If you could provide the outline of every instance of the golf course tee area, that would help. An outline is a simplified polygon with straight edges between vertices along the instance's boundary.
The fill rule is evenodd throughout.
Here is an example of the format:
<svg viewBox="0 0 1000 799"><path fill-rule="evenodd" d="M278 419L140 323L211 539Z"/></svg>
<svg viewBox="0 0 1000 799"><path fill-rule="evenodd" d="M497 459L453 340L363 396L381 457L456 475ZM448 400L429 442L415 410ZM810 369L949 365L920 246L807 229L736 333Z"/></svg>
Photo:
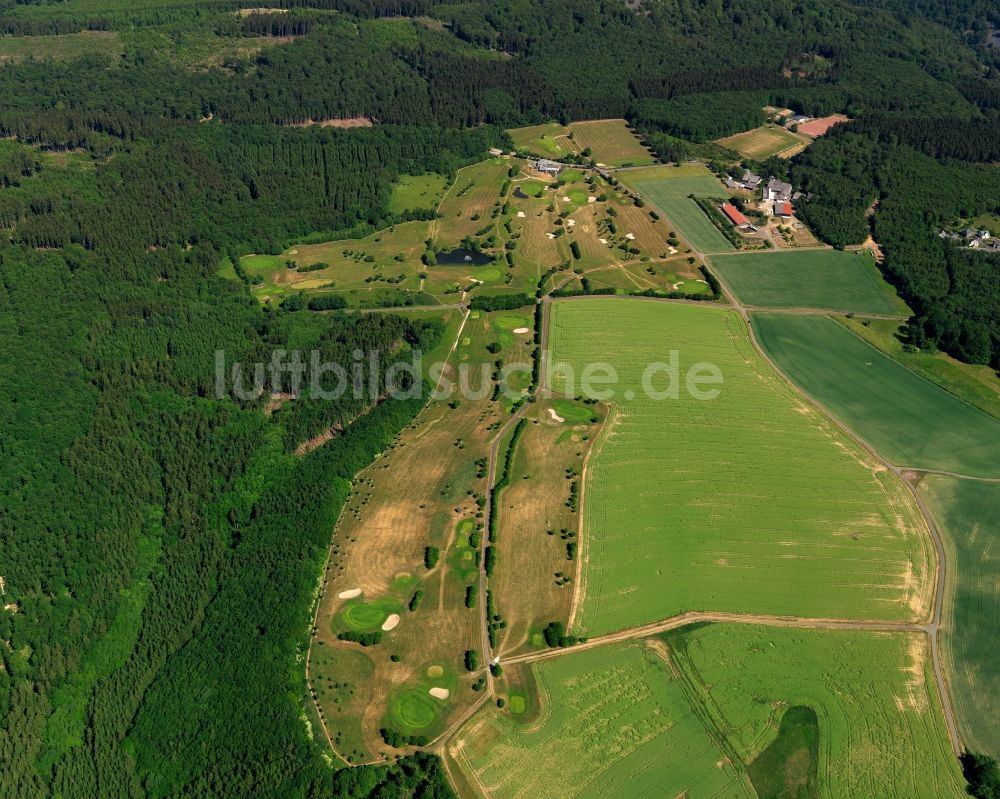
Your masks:
<svg viewBox="0 0 1000 799"><path fill-rule="evenodd" d="M915 502L900 480L781 378L753 349L744 320L734 310L620 299L557 301L551 309L549 384L553 391L576 394L587 365L605 364L617 372L617 382L598 386L613 411L593 449L584 487L582 551L585 561L573 626L575 634L599 635L693 610L842 619L917 620L928 616L934 563L929 535ZM689 389L687 377L715 373L717 380L700 386L710 394L701 398ZM678 391L669 392L670 365L676 365Z"/></svg>

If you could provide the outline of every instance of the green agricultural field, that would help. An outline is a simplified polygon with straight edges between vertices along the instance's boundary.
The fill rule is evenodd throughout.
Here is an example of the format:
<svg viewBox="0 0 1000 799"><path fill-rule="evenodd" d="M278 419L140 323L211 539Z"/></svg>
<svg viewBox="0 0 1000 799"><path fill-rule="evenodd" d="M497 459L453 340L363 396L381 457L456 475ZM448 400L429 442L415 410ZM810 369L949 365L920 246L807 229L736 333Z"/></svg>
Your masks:
<svg viewBox="0 0 1000 799"><path fill-rule="evenodd" d="M797 393L759 357L738 314L726 309L619 299L557 301L551 308L549 385L559 393L586 393L579 383L568 391L569 368L579 378L588 364L606 362L618 371L613 413L592 453L583 497L585 570L575 631L591 636L696 610L850 618L911 619L927 616L932 567L929 535L906 487ZM650 399L642 388L642 375L650 363L670 361L676 351L680 384L676 398ZM689 369L714 363L724 382L702 388L719 391L715 399L696 399L683 387ZM654 389L665 390L669 379L659 371L650 382Z"/></svg>
<svg viewBox="0 0 1000 799"><path fill-rule="evenodd" d="M865 319L856 317L836 316L837 321L891 357L910 369L917 372L953 394L1000 419L1000 385L996 370L986 365L965 364L942 352L906 349L897 335L905 324L899 320L877 319Z"/></svg>
<svg viewBox="0 0 1000 799"><path fill-rule="evenodd" d="M889 460L898 466L949 471L977 476L1000 476L1000 421L971 406L899 364L828 317L785 314L754 313L751 318L760 344L782 371Z"/></svg>
<svg viewBox="0 0 1000 799"><path fill-rule="evenodd" d="M449 755L457 762L465 778L495 799L538 796L589 799L630 799L637 796L754 797L748 781L734 770L687 702L683 686L664 661L661 646L636 641L571 654L535 665L535 675L544 692L543 718L528 726L490 707L473 717L458 733L449 746Z"/></svg>
<svg viewBox="0 0 1000 799"><path fill-rule="evenodd" d="M514 143L515 149L544 157L559 158L577 150L566 137L569 131L565 126L553 122L540 125L512 129L507 131Z"/></svg>
<svg viewBox="0 0 1000 799"><path fill-rule="evenodd" d="M733 247L689 195L712 197L722 196L728 193L716 177L705 167L657 167L620 173L620 178L642 195L644 199L658 208L678 231L697 250L708 253L733 251Z"/></svg>
<svg viewBox="0 0 1000 799"><path fill-rule="evenodd" d="M927 638L923 634L885 633L797 629L736 624L713 624L679 631L668 636L673 664L681 671L701 718L725 741L727 754L738 763L751 764L777 737L780 721L789 707L809 707L816 713L818 728L817 782L823 799L919 799L957 799L966 795L959 765L949 746L940 700L936 690Z"/></svg>
<svg viewBox="0 0 1000 799"><path fill-rule="evenodd" d="M921 482L919 489L946 538L949 561L949 586L946 594L944 640L951 692L963 738L971 750L984 752L1000 760L1000 660L997 656L1000 639L1000 548L997 544L997 532L1000 527L1000 484L927 475Z"/></svg>
<svg viewBox="0 0 1000 799"><path fill-rule="evenodd" d="M711 265L741 303L751 306L771 308L809 308L889 315L908 315L908 310L892 289L882 278L871 255L832 250L823 250L750 252L711 258Z"/></svg>
<svg viewBox="0 0 1000 799"><path fill-rule="evenodd" d="M389 202L389 211L397 215L409 210L428 209L437 208L447 186L447 177L434 173L420 175L403 175L393 187Z"/></svg>
<svg viewBox="0 0 1000 799"><path fill-rule="evenodd" d="M784 128L773 124L769 124L758 128L721 139L717 143L737 152L746 157L758 161L764 161L794 148L800 148L804 146L803 140L797 137Z"/></svg>
<svg viewBox="0 0 1000 799"><path fill-rule="evenodd" d="M582 152L589 148L593 159L599 163L617 167L632 165L646 165L655 163L654 155L635 137L624 119L608 119L582 122L574 122L570 125L573 135L573 143L577 151Z"/></svg>

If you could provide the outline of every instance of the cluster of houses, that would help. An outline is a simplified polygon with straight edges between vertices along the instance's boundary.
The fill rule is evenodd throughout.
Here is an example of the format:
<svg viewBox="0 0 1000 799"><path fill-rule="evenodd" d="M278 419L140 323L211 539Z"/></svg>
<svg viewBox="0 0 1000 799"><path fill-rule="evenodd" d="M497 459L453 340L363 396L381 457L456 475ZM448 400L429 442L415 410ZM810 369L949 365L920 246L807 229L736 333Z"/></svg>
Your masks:
<svg viewBox="0 0 1000 799"><path fill-rule="evenodd" d="M961 246L976 250L995 252L1000 252L1000 238L993 238L989 230L983 229L975 229L967 227L956 233L943 230L939 233L939 238L961 242Z"/></svg>
<svg viewBox="0 0 1000 799"><path fill-rule="evenodd" d="M794 216L793 202L799 199L803 194L794 190L793 186L772 176L765 182L762 177L746 170L739 181L727 175L723 179L724 185L731 189L743 189L755 192L761 190L764 203L769 204L772 215L781 218L790 218Z"/></svg>

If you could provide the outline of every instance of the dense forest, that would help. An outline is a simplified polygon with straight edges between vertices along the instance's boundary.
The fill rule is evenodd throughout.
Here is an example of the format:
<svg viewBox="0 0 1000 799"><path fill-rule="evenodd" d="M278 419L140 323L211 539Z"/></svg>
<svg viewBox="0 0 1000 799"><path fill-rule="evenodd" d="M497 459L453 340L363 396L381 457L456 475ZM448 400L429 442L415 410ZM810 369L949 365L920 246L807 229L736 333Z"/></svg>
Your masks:
<svg viewBox="0 0 1000 799"><path fill-rule="evenodd" d="M760 123L763 105L780 103L806 113L845 112L856 118L791 162L768 165L812 193L801 212L824 239L843 246L874 234L886 252L885 269L917 313L909 329L913 341L983 363L1000 359L1000 260L955 249L935 236L938 224L1000 209L998 129L1000 50L984 45L989 31L1000 26L997 4L978 0L838 0L702 3L644 0L636 11L618 0L572 0L439 3L428 0L285 0L289 14L233 14L258 2L178 0L175 4L1 1L0 32L36 38L90 31L115 37L113 49L63 53L57 40L49 57L5 61L0 69L0 416L6 433L0 446L0 587L0 754L3 797L290 796L450 797L439 761L420 754L391 766L335 771L309 734L300 661L312 592L333 524L353 477L419 410L418 401L287 403L270 415L261 400L215 399L214 352L224 350L231 361L256 362L278 347L317 348L333 359L357 347L398 355L431 345L441 330L385 314L352 319L302 309L259 307L243 284L218 277L221 260L390 225L389 187L402 174L451 173L507 140L503 127L545 120L624 116L645 133L665 160L726 155L709 140ZM338 117L365 117L374 127L347 130L293 125ZM294 455L297 444L334 425L345 432L303 457Z"/></svg>

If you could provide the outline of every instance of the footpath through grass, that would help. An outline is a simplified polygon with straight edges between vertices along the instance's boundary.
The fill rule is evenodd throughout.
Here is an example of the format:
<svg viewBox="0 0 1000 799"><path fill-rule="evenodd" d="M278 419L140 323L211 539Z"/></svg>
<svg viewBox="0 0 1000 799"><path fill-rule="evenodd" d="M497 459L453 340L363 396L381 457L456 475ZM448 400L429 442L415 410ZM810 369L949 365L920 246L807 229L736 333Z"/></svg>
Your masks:
<svg viewBox="0 0 1000 799"><path fill-rule="evenodd" d="M762 313L754 313L752 319L760 344L785 374L847 424L892 463L902 466L949 471L976 476L1000 476L1000 421L971 406L899 364L828 317Z"/></svg>
<svg viewBox="0 0 1000 799"><path fill-rule="evenodd" d="M914 619L928 613L930 540L914 501L904 485L795 393L753 350L744 321L730 310L621 299L559 301L552 306L550 385L556 392L565 392L570 371L578 378L589 364L609 363L619 374L612 403L617 409L594 446L584 487L584 543L587 557L575 632L592 636L662 619L689 610L870 619ZM648 365L676 358L680 383L676 397L649 398L641 378ZM723 383L702 387L719 391L715 399L697 399L684 385L690 368L718 367ZM656 390L666 390L668 377L659 369L649 383Z"/></svg>
<svg viewBox="0 0 1000 799"><path fill-rule="evenodd" d="M825 797L868 799L943 799L965 797L959 764L951 751L933 674L927 639L924 635L782 628L735 624L712 624L667 635L673 661L683 674L704 719L724 736L726 744L743 763L753 763L779 736L779 722L788 707L805 706L815 711L818 724L818 782ZM810 795L787 792L778 796Z"/></svg>
<svg viewBox="0 0 1000 799"><path fill-rule="evenodd" d="M886 315L907 315L907 309L892 289L882 278L871 255L830 250L776 251L765 251L712 257L711 264L741 302L751 306L774 308L806 308Z"/></svg>
<svg viewBox="0 0 1000 799"><path fill-rule="evenodd" d="M1000 546L996 540L1000 526L1000 484L928 475L920 484L920 492L927 502L948 542L950 581L945 612L947 621L943 628L952 698L963 738L972 751L982 751L1000 760L1000 659L996 656L1000 647Z"/></svg>

